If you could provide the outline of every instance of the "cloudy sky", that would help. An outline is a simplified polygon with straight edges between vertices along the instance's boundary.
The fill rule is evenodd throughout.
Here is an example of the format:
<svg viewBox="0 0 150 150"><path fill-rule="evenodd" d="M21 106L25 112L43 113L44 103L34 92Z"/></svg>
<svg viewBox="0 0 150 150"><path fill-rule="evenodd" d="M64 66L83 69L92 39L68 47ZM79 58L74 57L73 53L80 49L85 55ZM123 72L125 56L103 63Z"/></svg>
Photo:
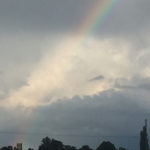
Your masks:
<svg viewBox="0 0 150 150"><path fill-rule="evenodd" d="M79 147L84 144L88 144L94 148L98 146L102 140L111 140L117 146L123 146L132 149L138 147L139 141L138 137L145 118L149 119L150 107L150 31L150 0L63 0L1 0L0 3L0 123L0 146L9 145L18 142L23 142L25 147L37 147L43 137L47 136L61 140L66 144L71 144Z"/></svg>

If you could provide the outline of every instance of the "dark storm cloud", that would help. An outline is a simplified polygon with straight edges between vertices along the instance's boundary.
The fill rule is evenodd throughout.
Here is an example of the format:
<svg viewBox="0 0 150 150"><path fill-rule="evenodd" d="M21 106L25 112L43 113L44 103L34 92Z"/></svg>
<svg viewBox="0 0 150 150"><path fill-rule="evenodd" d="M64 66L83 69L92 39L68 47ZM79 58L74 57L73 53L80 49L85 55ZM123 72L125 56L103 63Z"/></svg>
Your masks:
<svg viewBox="0 0 150 150"><path fill-rule="evenodd" d="M61 100L54 103L50 106L38 107L33 110L29 117L26 118L28 125L24 127L24 118L22 118L22 114L29 111L30 109L20 110L19 108L14 110L6 110L1 107L1 131L3 131L3 134L0 134L2 137L4 135L6 141L11 143L10 138L13 139L19 134L25 136L26 138L25 144L32 147L37 147L43 137L47 136L58 139L64 142L64 144L71 144L76 146L80 146L84 144L88 144L93 147L97 147L102 140L110 140L118 146L123 146L132 149L138 148L139 132L143 124L145 118L149 118L149 112L150 114L149 105L150 107L149 98L150 95L148 90L145 90L145 87L139 87L143 90L135 90L131 88L125 88L119 87L123 90L117 91L111 89L107 91L103 92L96 96L91 97L87 96L83 98L75 97L72 99L63 101ZM140 79L140 83L143 80L148 81L148 79ZM4 113L8 116L7 119L3 116ZM132 79L134 80L129 82L135 83L136 79ZM8 134L6 136L5 130ZM5 143L7 142L1 141Z"/></svg>
<svg viewBox="0 0 150 150"><path fill-rule="evenodd" d="M31 116L32 120L30 120L30 128L33 130L28 130L29 134L28 137L35 137L33 141L40 141L40 138L47 135L61 140L66 144L71 144L75 145L80 146L84 144L89 144L93 147L97 146L103 140L110 140L114 142L117 146L123 144L125 145L121 145L130 148L131 145L137 148L136 145L138 146L138 136L144 120L144 118L148 117L150 112L149 109L143 107L139 102L142 100L148 100L148 96L143 97L142 92L138 91L138 92L134 91L130 92L130 89L122 91L118 91L111 90L104 92L97 96L89 97L88 96L81 99L79 97L75 97L70 101L60 101L50 106L46 107L42 107L36 108ZM137 138L130 141L128 139L132 137L133 135ZM38 134L38 137L31 134ZM149 95L148 91L146 95ZM137 142L136 144L133 142Z"/></svg>
<svg viewBox="0 0 150 150"><path fill-rule="evenodd" d="M36 123L40 126L44 126L45 129L48 128L56 133L53 134L69 134L85 136L86 135L92 136L93 135L124 135L136 134L136 129L133 129L134 125L129 123L131 129L126 128L125 122L127 121L131 121L133 123L132 118L130 118L130 115L138 115L144 113L144 111L140 105L139 106L137 101L142 97L137 97L135 98L133 93L129 93L128 91L118 92L116 92L112 90L105 92L98 96L94 96L93 98L88 97L84 97L84 99L79 99L81 98L76 97L71 101L62 102L58 102L52 106L48 108L44 107L44 109L39 110L40 118L42 119L37 119ZM49 116L50 120L45 117ZM135 120L137 119L135 116ZM38 113L37 116L38 117Z"/></svg>

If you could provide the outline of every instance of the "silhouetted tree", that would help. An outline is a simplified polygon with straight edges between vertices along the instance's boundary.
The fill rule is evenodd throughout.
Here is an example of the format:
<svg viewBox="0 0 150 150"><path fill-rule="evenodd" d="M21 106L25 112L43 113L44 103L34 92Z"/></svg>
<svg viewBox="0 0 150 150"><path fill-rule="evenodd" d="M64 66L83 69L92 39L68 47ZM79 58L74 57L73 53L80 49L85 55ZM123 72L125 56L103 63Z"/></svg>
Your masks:
<svg viewBox="0 0 150 150"><path fill-rule="evenodd" d="M42 143L39 147L39 150L49 150L50 149L51 139L50 139L47 137L46 137L42 139Z"/></svg>
<svg viewBox="0 0 150 150"><path fill-rule="evenodd" d="M91 150L93 149L88 146L89 145L84 145L78 150Z"/></svg>
<svg viewBox="0 0 150 150"><path fill-rule="evenodd" d="M35 150L32 148L28 148L28 150Z"/></svg>
<svg viewBox="0 0 150 150"><path fill-rule="evenodd" d="M114 147L114 143L113 145L112 143L108 141L105 141L101 143L101 145L95 150L116 150L115 145Z"/></svg>
<svg viewBox="0 0 150 150"><path fill-rule="evenodd" d="M52 139L51 146L51 150L64 150L63 143L54 139Z"/></svg>
<svg viewBox="0 0 150 150"><path fill-rule="evenodd" d="M128 150L125 148L121 147L120 146L118 150Z"/></svg>
<svg viewBox="0 0 150 150"><path fill-rule="evenodd" d="M8 150L8 147L2 147L1 150Z"/></svg>
<svg viewBox="0 0 150 150"><path fill-rule="evenodd" d="M66 150L77 150L77 148L73 146L67 145L65 145L64 148Z"/></svg>
<svg viewBox="0 0 150 150"><path fill-rule="evenodd" d="M54 139L51 140L49 137L44 137L46 138L42 139L42 143L39 147L39 150L64 150L64 148L63 143Z"/></svg>
<svg viewBox="0 0 150 150"><path fill-rule="evenodd" d="M18 148L16 147L14 147L14 150L18 150Z"/></svg>
<svg viewBox="0 0 150 150"><path fill-rule="evenodd" d="M13 147L11 146L5 146L0 149L2 150L13 150Z"/></svg>

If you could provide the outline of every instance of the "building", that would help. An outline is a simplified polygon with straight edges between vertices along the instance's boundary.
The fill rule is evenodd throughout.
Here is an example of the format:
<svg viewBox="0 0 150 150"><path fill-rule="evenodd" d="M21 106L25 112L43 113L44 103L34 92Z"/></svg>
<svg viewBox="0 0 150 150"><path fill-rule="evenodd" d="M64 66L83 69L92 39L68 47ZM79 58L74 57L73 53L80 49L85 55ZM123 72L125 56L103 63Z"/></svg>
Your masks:
<svg viewBox="0 0 150 150"><path fill-rule="evenodd" d="M17 150L22 150L22 143L17 143Z"/></svg>
<svg viewBox="0 0 150 150"><path fill-rule="evenodd" d="M147 129L147 120L145 120L145 126L144 124L143 128L140 133L140 150L149 150L148 138Z"/></svg>

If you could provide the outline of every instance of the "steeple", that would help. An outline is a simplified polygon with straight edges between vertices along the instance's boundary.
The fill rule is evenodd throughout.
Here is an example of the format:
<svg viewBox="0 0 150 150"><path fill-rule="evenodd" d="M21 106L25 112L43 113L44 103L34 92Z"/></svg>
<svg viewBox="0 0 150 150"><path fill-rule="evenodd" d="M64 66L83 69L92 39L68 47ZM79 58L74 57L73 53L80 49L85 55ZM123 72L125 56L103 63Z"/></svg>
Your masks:
<svg viewBox="0 0 150 150"><path fill-rule="evenodd" d="M143 128L140 133L140 150L149 150L148 138L147 129L147 119L145 119L145 126L144 124Z"/></svg>
<svg viewBox="0 0 150 150"><path fill-rule="evenodd" d="M147 130L147 119L145 119L145 126Z"/></svg>

